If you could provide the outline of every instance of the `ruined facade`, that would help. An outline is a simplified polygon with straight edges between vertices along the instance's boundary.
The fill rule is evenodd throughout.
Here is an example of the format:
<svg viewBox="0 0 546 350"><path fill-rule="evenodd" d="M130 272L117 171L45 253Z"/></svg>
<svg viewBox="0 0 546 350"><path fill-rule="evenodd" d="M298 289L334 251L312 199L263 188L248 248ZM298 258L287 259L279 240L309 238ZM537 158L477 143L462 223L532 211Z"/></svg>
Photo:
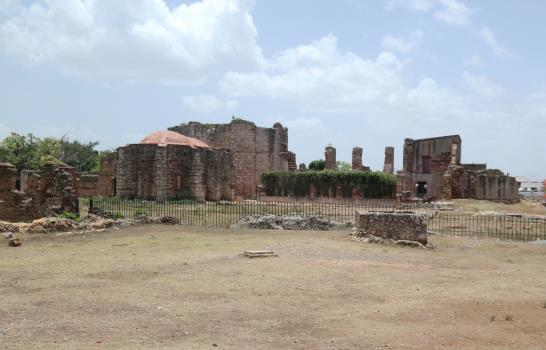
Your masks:
<svg viewBox="0 0 546 350"><path fill-rule="evenodd" d="M517 180L505 174L499 170L488 170L485 164L461 164L461 139L459 135L448 136L418 140L406 139L404 143L403 164L403 170L398 173L397 194L403 198L410 198L417 197L434 200L443 199L469 198L508 202L515 202L519 200Z"/></svg>
<svg viewBox="0 0 546 350"><path fill-rule="evenodd" d="M118 148L116 167L116 193L118 197L131 199L135 198L157 200L193 199L201 201L208 200L212 201L233 199L234 193L233 183L234 165L232 153L227 150L214 148L199 140L169 131L162 131L150 135L137 144L133 144Z"/></svg>
<svg viewBox="0 0 546 350"><path fill-rule="evenodd" d="M197 122L185 123L168 129L170 130L203 141L212 147L225 149L231 152L233 160L234 188L236 197L243 198L256 198L261 175L264 171L295 171L297 167L296 160L296 155L288 150L288 129L277 123L271 128L258 127L252 122L239 119L235 119L228 124L204 124Z"/></svg>
<svg viewBox="0 0 546 350"><path fill-rule="evenodd" d="M17 169L9 163L1 163L0 168L0 220L13 221L28 221L65 212L79 213L76 174L74 169L63 164L47 163L41 171L23 171L20 178L20 190L16 190L17 176Z"/></svg>

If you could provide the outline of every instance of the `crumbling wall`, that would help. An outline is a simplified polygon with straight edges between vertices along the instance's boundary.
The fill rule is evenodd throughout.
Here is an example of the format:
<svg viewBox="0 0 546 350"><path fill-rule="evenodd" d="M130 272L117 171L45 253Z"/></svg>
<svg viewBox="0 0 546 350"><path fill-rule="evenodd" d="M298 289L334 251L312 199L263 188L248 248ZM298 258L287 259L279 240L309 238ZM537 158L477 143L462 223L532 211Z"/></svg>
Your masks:
<svg viewBox="0 0 546 350"><path fill-rule="evenodd" d="M357 211L355 221L356 224L357 236L373 236L385 239L415 241L427 245L427 223L425 215L407 212L384 212L362 211Z"/></svg>
<svg viewBox="0 0 546 350"><path fill-rule="evenodd" d="M363 149L360 147L353 147L352 152L352 170L356 170L358 171L362 170L363 164Z"/></svg>
<svg viewBox="0 0 546 350"><path fill-rule="evenodd" d="M116 192L116 166L118 154L117 152L113 152L106 155L102 158L100 162L100 166L99 177L97 187L97 191L96 195L100 196L109 197L115 196Z"/></svg>
<svg viewBox="0 0 546 350"><path fill-rule="evenodd" d="M84 197L92 197L97 195L98 189L99 179L99 175L91 174L80 174L78 178L78 190L79 196Z"/></svg>
<svg viewBox="0 0 546 350"><path fill-rule="evenodd" d="M129 199L147 199L160 201L177 199L216 200L225 199L230 201L233 197L233 155L228 150L221 150L200 148L178 145L133 144L120 148L117 163L117 196Z"/></svg>
<svg viewBox="0 0 546 350"><path fill-rule="evenodd" d="M213 147L230 150L233 154L235 195L239 197L252 198L256 197L261 175L264 171L295 171L296 167L295 154L288 151L288 130L279 123L274 124L272 128L257 127L254 123L240 119L234 119L230 124L204 124L196 122L192 122L169 128L169 130L181 133L186 136L193 137L201 140Z"/></svg>
<svg viewBox="0 0 546 350"><path fill-rule="evenodd" d="M78 200L78 194L76 184L76 175L74 169L65 165L47 163L39 173L35 171L23 171L25 177L21 184L25 191L16 190L17 170L13 165L4 162L0 167L0 219L8 221L27 221L61 213L65 211L79 213Z"/></svg>

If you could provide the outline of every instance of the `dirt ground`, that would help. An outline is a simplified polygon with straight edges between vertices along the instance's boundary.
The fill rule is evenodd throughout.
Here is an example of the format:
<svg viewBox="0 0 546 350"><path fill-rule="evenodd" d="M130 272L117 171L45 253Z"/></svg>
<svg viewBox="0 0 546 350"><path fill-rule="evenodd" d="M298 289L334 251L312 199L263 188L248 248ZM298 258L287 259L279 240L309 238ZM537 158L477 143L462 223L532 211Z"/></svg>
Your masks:
<svg viewBox="0 0 546 350"><path fill-rule="evenodd" d="M338 349L546 349L546 246L527 243L516 243L436 236L431 239L436 246L433 250L367 244L348 240L346 232L249 231L198 229L176 226L142 226L116 231L74 236L38 235L17 248L10 248L2 241L0 247L0 349ZM240 256L243 250L272 248L278 258L249 259Z"/></svg>

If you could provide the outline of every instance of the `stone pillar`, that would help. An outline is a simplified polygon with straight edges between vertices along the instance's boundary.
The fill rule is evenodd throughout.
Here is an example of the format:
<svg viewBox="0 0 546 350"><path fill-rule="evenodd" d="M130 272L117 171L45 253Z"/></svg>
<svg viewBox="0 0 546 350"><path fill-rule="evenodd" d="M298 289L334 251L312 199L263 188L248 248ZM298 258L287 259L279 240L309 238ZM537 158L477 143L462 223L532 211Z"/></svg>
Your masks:
<svg viewBox="0 0 546 350"><path fill-rule="evenodd" d="M394 147L390 146L389 146L385 148L385 157L383 171L384 173L393 174L394 170Z"/></svg>
<svg viewBox="0 0 546 350"><path fill-rule="evenodd" d="M362 170L363 166L363 159L362 161L363 149L360 147L354 147L352 150L352 170L358 170L358 171Z"/></svg>
<svg viewBox="0 0 546 350"><path fill-rule="evenodd" d="M451 152L451 160L450 165L454 166L459 164L457 164L458 145L458 144L454 142L452 143Z"/></svg>
<svg viewBox="0 0 546 350"><path fill-rule="evenodd" d="M8 163L0 163L0 191L8 191L15 190L16 186L17 170L12 164Z"/></svg>
<svg viewBox="0 0 546 350"><path fill-rule="evenodd" d="M337 169L336 158L336 148L330 145L328 145L325 149L325 169L328 170L335 170Z"/></svg>
<svg viewBox="0 0 546 350"><path fill-rule="evenodd" d="M305 163L300 163L299 166L298 171L303 172L307 171L307 167Z"/></svg>
<svg viewBox="0 0 546 350"><path fill-rule="evenodd" d="M443 182L442 199L445 200L451 200L452 198L452 178L451 174L449 170L444 173L443 178Z"/></svg>

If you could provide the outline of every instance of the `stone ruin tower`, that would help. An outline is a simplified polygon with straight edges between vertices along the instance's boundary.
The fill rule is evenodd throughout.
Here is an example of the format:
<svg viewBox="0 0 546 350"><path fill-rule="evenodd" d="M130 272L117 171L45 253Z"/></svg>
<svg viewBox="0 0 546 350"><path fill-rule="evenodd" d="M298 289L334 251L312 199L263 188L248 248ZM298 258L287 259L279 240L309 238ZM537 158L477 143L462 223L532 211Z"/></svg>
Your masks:
<svg viewBox="0 0 546 350"><path fill-rule="evenodd" d="M383 172L389 174L393 174L394 172L394 147L388 145L385 149L385 158L384 163Z"/></svg>
<svg viewBox="0 0 546 350"><path fill-rule="evenodd" d="M362 160L363 153L363 149L360 147L354 147L352 150L352 170L361 170L363 167L363 158Z"/></svg>
<svg viewBox="0 0 546 350"><path fill-rule="evenodd" d="M336 170L337 168L336 155L336 148L331 145L331 144L326 147L325 148L325 169L328 170Z"/></svg>

